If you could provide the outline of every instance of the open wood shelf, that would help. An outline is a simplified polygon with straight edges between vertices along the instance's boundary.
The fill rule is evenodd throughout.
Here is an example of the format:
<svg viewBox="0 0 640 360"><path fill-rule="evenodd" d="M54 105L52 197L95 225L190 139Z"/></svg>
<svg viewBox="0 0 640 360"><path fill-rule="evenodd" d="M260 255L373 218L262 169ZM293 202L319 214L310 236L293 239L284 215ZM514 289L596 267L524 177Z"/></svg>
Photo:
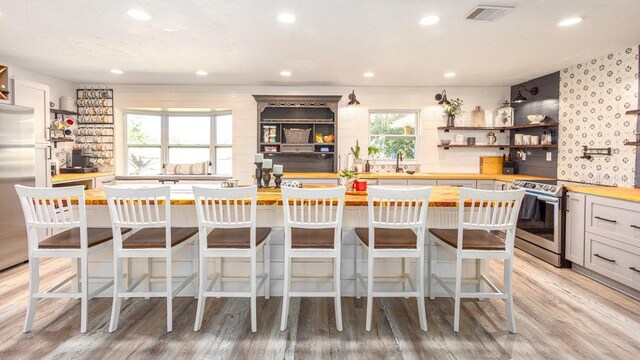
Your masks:
<svg viewBox="0 0 640 360"><path fill-rule="evenodd" d="M62 115L79 115L79 113L77 112L64 110L58 109L50 109L50 112L57 115L59 114Z"/></svg>
<svg viewBox="0 0 640 360"><path fill-rule="evenodd" d="M625 142L624 145L633 146L640 146L640 142Z"/></svg>
<svg viewBox="0 0 640 360"><path fill-rule="evenodd" d="M558 127L559 123L555 121L550 122L545 122L538 124L532 124L516 126L498 127L483 127L461 126L453 126L455 127L444 126L438 127L438 130L443 130L448 133L451 130L493 130L503 132L507 130L514 130L516 131L524 129L537 128Z"/></svg>
<svg viewBox="0 0 640 360"><path fill-rule="evenodd" d="M456 145L458 144L443 145L441 144L437 146L446 150L450 148L492 148L505 149L509 148L509 149L513 148L518 149L536 149L557 148L557 144L533 145L474 145Z"/></svg>
<svg viewBox="0 0 640 360"><path fill-rule="evenodd" d="M635 109L637 110L630 110L626 112L626 115L640 115L640 109Z"/></svg>
<svg viewBox="0 0 640 360"><path fill-rule="evenodd" d="M333 152L325 152L317 151L315 152L261 152L265 155L277 154L290 155L320 155L324 154L331 155L335 153Z"/></svg>

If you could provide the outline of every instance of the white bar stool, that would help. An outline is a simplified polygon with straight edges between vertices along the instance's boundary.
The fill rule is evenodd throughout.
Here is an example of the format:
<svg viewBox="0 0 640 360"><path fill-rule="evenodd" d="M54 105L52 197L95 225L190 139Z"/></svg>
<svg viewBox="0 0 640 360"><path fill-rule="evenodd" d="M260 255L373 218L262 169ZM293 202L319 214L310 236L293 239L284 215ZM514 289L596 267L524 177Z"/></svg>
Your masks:
<svg viewBox="0 0 640 360"><path fill-rule="evenodd" d="M197 233L198 229L194 227L187 228L171 227L170 186L165 186L123 188L119 187L103 187L107 200L114 233L114 294L110 326L108 331L112 332L117 329L122 298L139 297L166 297L167 305L167 332L172 331L172 299L197 277L195 264L193 273L182 281L179 286L173 288L172 261L172 255L192 242L187 241ZM147 258L148 271L132 283L127 289L123 289L123 270L122 259ZM166 272L165 276L166 290L161 292L153 292L151 288L151 258L160 258L165 259ZM122 228L133 228L133 233L125 240L119 235ZM134 291L145 279L147 290L140 292Z"/></svg>
<svg viewBox="0 0 640 360"><path fill-rule="evenodd" d="M207 188L194 186L193 190L198 220L199 234L199 273L198 304L194 328L195 332L201 328L206 300L207 297L249 297L251 301L251 326L252 332L257 332L256 298L259 291L264 287L265 300L269 298L270 244L270 238L271 228L265 227L256 228L256 214L257 190L256 186L237 188ZM250 292L224 292L221 285L219 291L212 291L215 285L226 280L239 281L237 277L226 279L220 272L216 272L213 279L208 283L208 260L214 258L221 262L223 257L250 258ZM260 248L263 252L264 272L260 276L260 283L257 283L257 253Z"/></svg>
<svg viewBox="0 0 640 360"><path fill-rule="evenodd" d="M342 331L341 297L340 292L340 272L342 219L345 191L345 187L306 189L283 187L282 192L284 215L285 250L284 263L284 277L283 308L281 322L281 330L286 331L289 306L290 297L334 297L336 327L338 331ZM291 267L292 258L332 258L334 262L334 292L304 292L291 290ZM318 280L316 277L308 280Z"/></svg>
<svg viewBox="0 0 640 360"><path fill-rule="evenodd" d="M112 231L108 228L87 228L84 188L80 186L57 188L34 188L17 185L15 187L21 203L27 229L30 277L29 294L29 301L25 323L23 331L28 333L32 329L38 298L81 298L81 333L86 333L88 318L88 300L113 285L113 280L89 293L88 281L89 277L88 261L89 255L108 247L112 237ZM61 282L42 292L39 287L39 258L66 257L80 260L80 265L77 273L68 277ZM55 292L75 278L80 283L79 292ZM41 240L38 233L45 229L56 231L64 230ZM72 200L77 200L77 214L72 207ZM123 234L131 229L122 229Z"/></svg>
<svg viewBox="0 0 640 360"><path fill-rule="evenodd" d="M372 319L373 297L416 297L421 331L427 331L427 326L424 296L424 241L426 234L426 221L431 187L413 188L387 188L372 186L368 188L368 210L369 228L355 228L361 246L359 255L356 250L356 297L360 298L358 286L359 281L367 291L366 331L371 331ZM374 262L375 258L402 258L405 265L406 258L414 258L416 263L416 276L411 278L410 273L405 269L402 277L395 279L389 277L384 280L395 280L403 282L403 292L374 292ZM366 283L361 273L363 250L367 250L368 269ZM412 291L406 291L405 286L406 281L412 287Z"/></svg>
<svg viewBox="0 0 640 360"><path fill-rule="evenodd" d="M435 299L430 284L435 279L454 299L454 331L459 332L460 304L460 298L500 298L505 301L507 317L507 326L512 333L516 333L515 315L513 309L513 301L512 280L516 223L525 190L503 191L492 191L461 188L459 199L458 229L430 229L431 239L428 286L430 290L430 298ZM462 261L466 259L472 259L476 261L495 259L504 260L504 291L502 292L483 274L479 272L473 281L476 285L477 292L462 292ZM456 275L454 279L441 278L434 273L433 266L436 259L435 245L456 255ZM489 231L506 231L506 242L502 240ZM494 292L481 292L480 289L485 282ZM465 203L470 205L468 212L465 216ZM453 290L446 282L455 282Z"/></svg>

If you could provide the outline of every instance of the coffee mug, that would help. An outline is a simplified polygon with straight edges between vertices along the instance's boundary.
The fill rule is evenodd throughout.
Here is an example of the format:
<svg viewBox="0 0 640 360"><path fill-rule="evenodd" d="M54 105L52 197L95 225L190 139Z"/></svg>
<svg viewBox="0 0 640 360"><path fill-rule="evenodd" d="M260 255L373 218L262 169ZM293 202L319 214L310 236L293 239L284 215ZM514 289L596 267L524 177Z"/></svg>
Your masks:
<svg viewBox="0 0 640 360"><path fill-rule="evenodd" d="M523 143L523 134L515 134L515 144L518 145L522 145Z"/></svg>
<svg viewBox="0 0 640 360"><path fill-rule="evenodd" d="M456 135L455 134L454 140L455 138L455 143L459 145L463 145L464 143L464 135L460 134Z"/></svg>
<svg viewBox="0 0 640 360"><path fill-rule="evenodd" d="M540 143L540 137L538 136L531 136L531 145L539 145Z"/></svg>
<svg viewBox="0 0 640 360"><path fill-rule="evenodd" d="M531 135L523 135L523 140L522 144L525 145L531 145Z"/></svg>
<svg viewBox="0 0 640 360"><path fill-rule="evenodd" d="M229 179L229 180L222 182L221 185L222 188L233 188L238 186L238 180L236 179Z"/></svg>

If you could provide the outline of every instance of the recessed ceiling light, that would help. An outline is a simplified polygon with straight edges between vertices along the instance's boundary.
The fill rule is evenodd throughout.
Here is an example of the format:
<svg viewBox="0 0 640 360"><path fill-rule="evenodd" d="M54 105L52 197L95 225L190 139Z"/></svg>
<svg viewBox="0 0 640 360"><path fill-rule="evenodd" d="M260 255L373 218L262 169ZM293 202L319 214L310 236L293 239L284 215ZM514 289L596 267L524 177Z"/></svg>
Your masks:
<svg viewBox="0 0 640 360"><path fill-rule="evenodd" d="M112 69L109 71L113 74L123 74L123 71L118 69Z"/></svg>
<svg viewBox="0 0 640 360"><path fill-rule="evenodd" d="M290 13L282 13L278 15L278 21L282 23L294 23L296 20L296 16Z"/></svg>
<svg viewBox="0 0 640 360"><path fill-rule="evenodd" d="M456 76L456 73L452 72L448 72L444 74L444 77L448 78L452 78Z"/></svg>
<svg viewBox="0 0 640 360"><path fill-rule="evenodd" d="M426 26L433 25L439 22L440 21L440 17L435 15L430 15L422 18L419 22L420 25Z"/></svg>
<svg viewBox="0 0 640 360"><path fill-rule="evenodd" d="M178 28L166 27L162 29L164 30L162 31L169 32L176 32L180 30Z"/></svg>
<svg viewBox="0 0 640 360"><path fill-rule="evenodd" d="M136 9L131 9L127 11L127 15L137 20L148 20L152 18L149 14L142 10Z"/></svg>
<svg viewBox="0 0 640 360"><path fill-rule="evenodd" d="M563 20L558 23L558 26L563 27L565 27L575 25L581 23L583 20L583 18L579 17L571 17L573 18L568 18Z"/></svg>
<svg viewBox="0 0 640 360"><path fill-rule="evenodd" d="M204 76L208 75L208 72L201 70L197 71L196 70L195 74L200 76Z"/></svg>
<svg viewBox="0 0 640 360"><path fill-rule="evenodd" d="M293 74L289 71L284 70L280 72L280 75L284 77L288 77L292 75Z"/></svg>
<svg viewBox="0 0 640 360"><path fill-rule="evenodd" d="M369 77L367 78L373 77L376 75L372 72L366 72L362 75L365 77Z"/></svg>

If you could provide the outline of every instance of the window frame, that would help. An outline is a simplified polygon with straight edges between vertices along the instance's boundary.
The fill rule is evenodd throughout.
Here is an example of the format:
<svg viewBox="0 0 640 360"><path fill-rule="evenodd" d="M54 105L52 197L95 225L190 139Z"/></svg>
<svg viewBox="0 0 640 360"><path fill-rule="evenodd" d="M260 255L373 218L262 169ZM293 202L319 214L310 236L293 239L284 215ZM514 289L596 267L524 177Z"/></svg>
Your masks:
<svg viewBox="0 0 640 360"><path fill-rule="evenodd" d="M125 110L123 113L123 140L124 145L123 158L125 166L125 173L129 175L129 166L128 151L130 147L147 148L156 148L160 147L160 160L161 166L169 162L169 148L208 148L211 165L212 175L233 175L231 174L219 174L216 162L218 149L223 148L227 148L232 149L232 144L217 144L218 117L223 116L232 115L232 111L195 112L161 111ZM169 117L210 117L210 142L208 145L200 144L169 144ZM140 115L159 116L161 121L160 129L161 133L160 138L160 144L128 144L128 115Z"/></svg>
<svg viewBox="0 0 640 360"><path fill-rule="evenodd" d="M372 136L380 136L371 133L371 114L399 113L404 114L415 114L416 118L415 135L408 135L415 137L415 159L403 159L402 163L415 164L419 163L419 159L420 155L419 147L421 111L420 109L370 109L368 113L367 120L367 124L368 134L367 143L369 147L372 143ZM378 163L394 163L397 161L394 159L387 159L377 158L374 160Z"/></svg>

